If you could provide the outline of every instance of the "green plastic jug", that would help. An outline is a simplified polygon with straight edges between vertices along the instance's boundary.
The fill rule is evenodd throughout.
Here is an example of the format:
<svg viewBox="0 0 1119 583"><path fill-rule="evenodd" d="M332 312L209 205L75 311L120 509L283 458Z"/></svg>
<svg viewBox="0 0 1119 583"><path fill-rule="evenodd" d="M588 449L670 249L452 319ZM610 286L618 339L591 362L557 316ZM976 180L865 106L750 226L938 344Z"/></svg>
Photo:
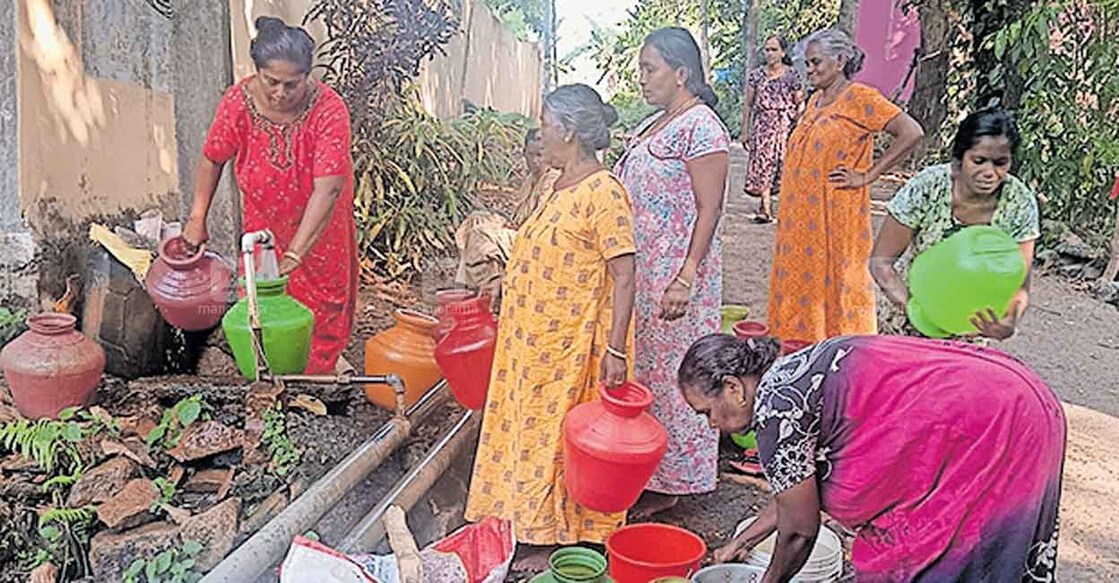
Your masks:
<svg viewBox="0 0 1119 583"><path fill-rule="evenodd" d="M963 229L929 248L917 256L910 267L908 275L910 298L907 308L907 314L912 324L926 336L937 338L970 333L977 331L969 320L980 310L993 309L1000 317L1005 313L1011 299L1020 288L1026 276L1026 266L1017 243L1001 229L984 225L975 225Z"/></svg>
<svg viewBox="0 0 1119 583"><path fill-rule="evenodd" d="M256 281L256 288L264 358L272 374L301 374L308 363L313 325L313 312L285 292L287 276L275 279ZM235 358L239 370L246 379L253 380L255 375L255 363L248 317L248 297L242 297L222 318L222 327ZM243 277L241 283L243 289Z"/></svg>

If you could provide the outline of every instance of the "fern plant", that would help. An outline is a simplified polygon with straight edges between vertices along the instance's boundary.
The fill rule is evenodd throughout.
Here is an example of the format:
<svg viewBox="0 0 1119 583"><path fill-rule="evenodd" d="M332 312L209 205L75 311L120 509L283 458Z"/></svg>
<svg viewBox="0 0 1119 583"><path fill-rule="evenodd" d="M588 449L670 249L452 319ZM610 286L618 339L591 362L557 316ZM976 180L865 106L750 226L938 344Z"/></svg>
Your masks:
<svg viewBox="0 0 1119 583"><path fill-rule="evenodd" d="M61 463L64 469L72 473L81 470L83 466L76 444L82 440L84 435L80 424L72 421L58 421L43 419L35 421L20 419L0 426L0 448L13 452L33 461L42 469L51 474Z"/></svg>

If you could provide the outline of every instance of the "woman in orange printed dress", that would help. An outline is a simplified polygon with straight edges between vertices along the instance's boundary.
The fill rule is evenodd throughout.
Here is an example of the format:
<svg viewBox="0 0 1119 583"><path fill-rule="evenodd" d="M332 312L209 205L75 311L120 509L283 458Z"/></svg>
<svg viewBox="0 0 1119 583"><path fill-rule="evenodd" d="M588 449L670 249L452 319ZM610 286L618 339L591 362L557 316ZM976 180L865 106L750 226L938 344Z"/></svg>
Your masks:
<svg viewBox="0 0 1119 583"><path fill-rule="evenodd" d="M596 154L610 145L609 126L617 121L617 113L587 85L566 85L544 98L541 133L546 163L562 173L518 231L501 285L501 310L493 364L465 514L473 522L492 516L512 521L517 541L534 546L517 558L517 570L542 570L553 546L583 542L600 543L625 522L625 513L604 513L587 509L570 499L563 484L562 422L569 409L597 398L597 385L618 386L632 373L633 340L631 322L635 293L635 250L632 207L622 183L600 164Z"/></svg>
<svg viewBox="0 0 1119 583"><path fill-rule="evenodd" d="M860 70L864 55L843 32L831 29L813 33L806 42L807 80L815 90L788 142L780 190L781 218L778 222L768 301L768 326L775 337L816 342L831 336L876 333L875 295L867 264L872 246L869 185L907 155L924 136L919 124L873 88L849 80ZM890 147L878 161L872 163L873 139L881 130L893 136Z"/></svg>
<svg viewBox="0 0 1119 583"><path fill-rule="evenodd" d="M310 359L305 371L310 374L333 374L350 335L354 315L358 270L353 205L352 172L349 115L340 97L325 85L309 77L315 43L304 30L264 16L255 21L258 32L249 49L258 72L229 88L220 102L195 171L193 203L183 235L189 244L199 245L207 239L206 221L212 198L226 161L234 160L234 179L243 199L242 229L247 232L268 229L274 234L277 251L281 253L280 274L289 277L288 292L315 313Z"/></svg>

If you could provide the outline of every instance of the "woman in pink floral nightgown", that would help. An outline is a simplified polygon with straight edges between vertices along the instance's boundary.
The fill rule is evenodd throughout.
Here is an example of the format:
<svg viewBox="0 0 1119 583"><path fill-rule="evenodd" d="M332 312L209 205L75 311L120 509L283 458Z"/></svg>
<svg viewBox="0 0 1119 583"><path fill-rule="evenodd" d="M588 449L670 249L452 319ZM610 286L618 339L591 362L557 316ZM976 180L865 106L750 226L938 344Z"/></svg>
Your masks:
<svg viewBox="0 0 1119 583"><path fill-rule="evenodd" d="M726 128L712 110L716 97L704 78L698 46L686 29L672 28L657 30L647 38L640 56L640 83L646 100L660 110L636 128L635 135L615 169L629 193L634 207L637 271L636 275L634 376L654 392L655 399L650 411L666 427L669 437L668 451L633 515L636 519L673 506L677 496L712 491L716 485L718 434L687 406L675 385L675 373L687 347L696 339L719 329L722 294L722 260L718 229L727 172L729 138Z"/></svg>

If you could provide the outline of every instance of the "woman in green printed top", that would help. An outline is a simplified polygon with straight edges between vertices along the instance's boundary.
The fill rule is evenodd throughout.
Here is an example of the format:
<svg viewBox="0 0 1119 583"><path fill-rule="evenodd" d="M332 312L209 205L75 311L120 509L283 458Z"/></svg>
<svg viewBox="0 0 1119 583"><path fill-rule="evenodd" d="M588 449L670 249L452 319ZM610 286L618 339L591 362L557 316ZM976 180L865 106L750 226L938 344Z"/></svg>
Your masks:
<svg viewBox="0 0 1119 583"><path fill-rule="evenodd" d="M869 263L871 272L889 303L879 302L879 328L882 333L921 335L907 320L905 308L910 295L904 275L913 257L963 228L972 225L990 225L1001 229L1017 241L1028 269L1034 257L1034 245L1040 234L1037 197L1027 185L1009 173L1013 154L1020 138L1010 113L998 107L981 110L970 115L960 124L954 140L951 162L926 168L917 174L900 189L888 205L888 215L879 231ZM1023 285L1011 301L1004 315L989 310L977 312L972 320L979 332L972 336L1003 340L1012 336L1028 305L1029 275L1029 271Z"/></svg>

